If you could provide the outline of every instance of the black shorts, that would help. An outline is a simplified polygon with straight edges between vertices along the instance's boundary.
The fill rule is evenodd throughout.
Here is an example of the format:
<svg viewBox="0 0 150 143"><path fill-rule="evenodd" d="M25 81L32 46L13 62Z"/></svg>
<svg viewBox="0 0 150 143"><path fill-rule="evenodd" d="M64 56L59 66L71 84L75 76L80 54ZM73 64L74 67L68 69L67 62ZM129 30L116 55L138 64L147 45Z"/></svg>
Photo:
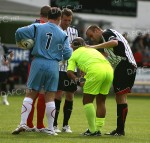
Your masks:
<svg viewBox="0 0 150 143"><path fill-rule="evenodd" d="M8 81L7 80L9 77L9 71L0 71L0 83L4 83Z"/></svg>
<svg viewBox="0 0 150 143"><path fill-rule="evenodd" d="M67 73L62 71L59 71L59 77L58 90L66 91L71 92L75 92L77 89L77 84L67 76ZM78 74L76 73L75 73L76 75Z"/></svg>
<svg viewBox="0 0 150 143"><path fill-rule="evenodd" d="M114 72L114 78L113 83L114 91L116 94L117 95L121 95L126 94L130 92L132 87L133 87L135 79L136 74L136 70L137 68L127 61L121 61L116 68Z"/></svg>

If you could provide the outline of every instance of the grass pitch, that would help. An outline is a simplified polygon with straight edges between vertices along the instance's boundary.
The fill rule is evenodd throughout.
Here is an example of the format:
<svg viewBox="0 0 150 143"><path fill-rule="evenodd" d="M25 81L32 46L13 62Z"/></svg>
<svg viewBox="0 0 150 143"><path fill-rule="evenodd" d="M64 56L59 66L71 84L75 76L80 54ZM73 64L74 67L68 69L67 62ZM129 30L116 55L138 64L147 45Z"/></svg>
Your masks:
<svg viewBox="0 0 150 143"><path fill-rule="evenodd" d="M44 133L27 132L21 133L18 135L12 135L11 132L16 128L20 121L20 115L22 102L24 97L23 95L19 95L17 96L13 95L8 97L10 104L9 106L5 106L1 104L0 105L0 143L56 143L150 143L150 110L149 112L150 106L150 97L142 97L138 96L138 97L129 96L128 99L129 107L128 116L126 120L126 130L125 128L126 135L123 137L115 137L105 136L104 133L110 131L111 131L116 128L116 104L113 96L108 96L106 103L107 111L106 120L105 125L102 131L102 136L100 137L85 137L79 134L83 132L88 128L87 123L83 109L82 100L82 95L76 95L74 99L74 107L71 118L69 122L69 124L74 132L69 134L65 133L61 133L60 132L58 136L50 136ZM63 113L63 108L64 98L63 99L58 122L60 129L62 126ZM47 120L45 116L44 120L46 127L47 125ZM36 126L36 111L35 113L34 122Z"/></svg>

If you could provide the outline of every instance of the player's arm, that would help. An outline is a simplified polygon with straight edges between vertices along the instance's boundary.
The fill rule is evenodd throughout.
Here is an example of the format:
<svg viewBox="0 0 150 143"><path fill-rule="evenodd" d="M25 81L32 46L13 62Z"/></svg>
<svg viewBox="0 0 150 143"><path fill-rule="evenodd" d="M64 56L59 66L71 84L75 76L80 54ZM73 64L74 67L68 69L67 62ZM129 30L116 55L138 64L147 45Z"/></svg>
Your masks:
<svg viewBox="0 0 150 143"><path fill-rule="evenodd" d="M68 61L67 73L68 77L74 81L78 86L83 86L84 84L83 80L81 80L85 78L80 78L75 75L74 73L75 67L76 69L76 64L74 52L71 57Z"/></svg>
<svg viewBox="0 0 150 143"><path fill-rule="evenodd" d="M112 41L105 42L101 44L90 46L88 46L88 47L96 49L106 48L110 48L115 47L118 45L118 40L110 40Z"/></svg>
<svg viewBox="0 0 150 143"><path fill-rule="evenodd" d="M68 70L67 73L68 77L74 81L76 83L78 81L78 77L74 74L74 71L70 70Z"/></svg>
<svg viewBox="0 0 150 143"><path fill-rule="evenodd" d="M20 47L23 46L21 44L21 40L24 39L34 39L35 33L35 29L36 25L35 24L31 24L31 25L23 27L17 29L15 35L16 44Z"/></svg>
<svg viewBox="0 0 150 143"><path fill-rule="evenodd" d="M74 53L72 53L72 55L68 61L67 73L68 77L74 81L76 84L77 79L78 79L76 75L75 76L74 71L76 67L76 62Z"/></svg>
<svg viewBox="0 0 150 143"><path fill-rule="evenodd" d="M80 77L82 78L77 77L74 73L74 71L70 70L68 70L67 73L68 77L74 81L77 85L82 87L84 85L85 79L86 78Z"/></svg>
<svg viewBox="0 0 150 143"><path fill-rule="evenodd" d="M69 40L67 35L64 40L63 51L63 60L68 60L70 58L73 51L71 47L70 46Z"/></svg>

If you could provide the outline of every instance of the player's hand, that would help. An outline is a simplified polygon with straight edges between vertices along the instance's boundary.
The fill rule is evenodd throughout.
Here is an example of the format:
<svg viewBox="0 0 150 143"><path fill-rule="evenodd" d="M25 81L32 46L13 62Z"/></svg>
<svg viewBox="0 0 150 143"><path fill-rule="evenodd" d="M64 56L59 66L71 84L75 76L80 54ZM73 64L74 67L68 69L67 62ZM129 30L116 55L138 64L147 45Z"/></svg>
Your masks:
<svg viewBox="0 0 150 143"><path fill-rule="evenodd" d="M80 82L80 87L83 87L85 82Z"/></svg>
<svg viewBox="0 0 150 143"><path fill-rule="evenodd" d="M81 87L83 87L86 80L86 79L82 77L80 78L79 78L77 86L78 85Z"/></svg>
<svg viewBox="0 0 150 143"><path fill-rule="evenodd" d="M80 77L84 77L85 75L85 73L84 72L80 70Z"/></svg>

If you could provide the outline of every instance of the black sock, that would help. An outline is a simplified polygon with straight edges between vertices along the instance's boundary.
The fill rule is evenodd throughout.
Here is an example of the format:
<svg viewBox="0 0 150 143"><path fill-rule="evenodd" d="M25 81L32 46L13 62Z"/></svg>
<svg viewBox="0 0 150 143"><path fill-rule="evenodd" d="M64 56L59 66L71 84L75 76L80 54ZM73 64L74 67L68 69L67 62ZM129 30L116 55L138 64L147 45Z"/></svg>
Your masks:
<svg viewBox="0 0 150 143"><path fill-rule="evenodd" d="M63 111L64 113L64 117L63 126L68 125L68 122L70 118L72 112L73 106L73 101L69 101L65 100L65 103Z"/></svg>
<svg viewBox="0 0 150 143"><path fill-rule="evenodd" d="M2 83L0 84L1 88L1 92L2 91L6 93L7 93L7 90L6 83Z"/></svg>
<svg viewBox="0 0 150 143"><path fill-rule="evenodd" d="M126 118L128 111L128 105L126 104L117 104L117 129L116 130L120 132L124 132Z"/></svg>
<svg viewBox="0 0 150 143"><path fill-rule="evenodd" d="M60 109L61 100L59 100L55 99L55 105L56 109L54 122L53 126L57 126L59 124L57 122Z"/></svg>

